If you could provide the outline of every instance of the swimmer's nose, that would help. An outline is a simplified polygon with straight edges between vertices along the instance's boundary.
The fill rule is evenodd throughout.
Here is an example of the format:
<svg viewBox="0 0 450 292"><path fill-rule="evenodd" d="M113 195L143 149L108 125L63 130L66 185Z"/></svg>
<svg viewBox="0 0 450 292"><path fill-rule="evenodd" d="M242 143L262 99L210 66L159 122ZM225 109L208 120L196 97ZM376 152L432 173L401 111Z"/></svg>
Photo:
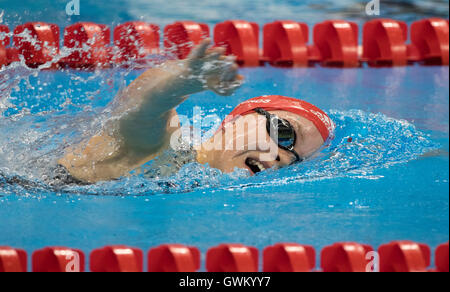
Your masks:
<svg viewBox="0 0 450 292"><path fill-rule="evenodd" d="M287 151L280 150L280 152L276 159L278 167L285 167L291 165L296 159L296 157L292 154Z"/></svg>
<svg viewBox="0 0 450 292"><path fill-rule="evenodd" d="M290 153L286 151L286 153L282 153L283 150L280 150L279 154L275 157L273 157L269 160L263 161L261 161L267 169L276 168L281 168L286 167L292 164L295 160L295 156L294 156Z"/></svg>

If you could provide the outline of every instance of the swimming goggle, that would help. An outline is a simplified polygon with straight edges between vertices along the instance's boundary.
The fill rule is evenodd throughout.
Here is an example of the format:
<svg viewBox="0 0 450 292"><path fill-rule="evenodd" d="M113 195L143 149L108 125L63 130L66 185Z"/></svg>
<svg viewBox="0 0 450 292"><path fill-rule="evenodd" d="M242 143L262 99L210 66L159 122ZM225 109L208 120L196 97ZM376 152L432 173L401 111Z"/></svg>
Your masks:
<svg viewBox="0 0 450 292"><path fill-rule="evenodd" d="M297 140L297 136L295 131L291 124L286 120L278 117L278 116L271 114L265 110L261 108L257 108L253 110L259 114L265 116L267 119L267 123L266 125L267 131L274 142L275 141L278 145L278 147L291 153L295 156L296 160L292 163L302 162L304 160L294 149ZM273 137L272 133L278 133L278 137Z"/></svg>

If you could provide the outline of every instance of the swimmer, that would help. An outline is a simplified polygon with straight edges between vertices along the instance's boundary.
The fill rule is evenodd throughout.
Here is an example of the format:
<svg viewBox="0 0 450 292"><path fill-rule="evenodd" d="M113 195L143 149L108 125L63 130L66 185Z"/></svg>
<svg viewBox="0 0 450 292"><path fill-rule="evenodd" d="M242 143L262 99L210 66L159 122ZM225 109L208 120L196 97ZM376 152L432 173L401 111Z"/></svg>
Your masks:
<svg viewBox="0 0 450 292"><path fill-rule="evenodd" d="M189 95L209 90L223 96L231 96L240 86L244 78L240 75L234 57L224 55L225 48L210 48L210 40L205 40L193 50L186 60L169 61L156 68L149 69L128 86L124 91L117 95L111 106L112 115L119 117L109 121L99 133L82 143L69 148L64 157L58 160L57 178L70 183L95 183L101 181L113 180L128 175L150 161L156 161L153 166L153 176L160 176L171 172L166 170L174 164L180 168L184 164L192 162L207 164L226 173L233 172L236 168L247 169L253 174L272 168L280 168L304 160L317 152L332 134L334 125L325 113L309 103L295 99L278 96L268 96L252 99L240 105L226 118L218 132L196 150L190 149L173 153L170 146L172 136L180 130L179 122L174 127L172 122L178 118L175 108L186 100ZM253 148L234 149L230 146L239 139L243 139L245 145L254 145ZM256 124L249 126L247 117L255 118ZM262 141L271 147L260 147L255 139ZM255 137L251 132L263 133L263 137ZM268 153L274 147L279 151ZM263 154L268 157L261 159Z"/></svg>

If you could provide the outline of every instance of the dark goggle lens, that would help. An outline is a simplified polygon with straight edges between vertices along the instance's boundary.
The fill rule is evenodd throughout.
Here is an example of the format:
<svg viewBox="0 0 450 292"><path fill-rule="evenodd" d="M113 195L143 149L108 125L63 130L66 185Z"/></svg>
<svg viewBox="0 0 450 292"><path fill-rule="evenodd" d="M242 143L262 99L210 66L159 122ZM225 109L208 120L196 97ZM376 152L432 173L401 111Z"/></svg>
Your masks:
<svg viewBox="0 0 450 292"><path fill-rule="evenodd" d="M276 142L278 142L279 147L284 149L290 152L295 156L295 160L292 164L303 161L303 160L299 155L294 149L296 142L296 135L295 131L289 122L285 120L279 118L275 115L272 115L263 109L261 108L256 108L254 111L259 114L265 116L267 119L267 129L268 133L272 136L272 133L277 133L278 137L270 137Z"/></svg>
<svg viewBox="0 0 450 292"><path fill-rule="evenodd" d="M278 134L278 144L283 147L288 148L292 148L295 144L295 132L289 122L282 120L278 118L277 121L273 121L275 125L277 125L275 129L274 129Z"/></svg>

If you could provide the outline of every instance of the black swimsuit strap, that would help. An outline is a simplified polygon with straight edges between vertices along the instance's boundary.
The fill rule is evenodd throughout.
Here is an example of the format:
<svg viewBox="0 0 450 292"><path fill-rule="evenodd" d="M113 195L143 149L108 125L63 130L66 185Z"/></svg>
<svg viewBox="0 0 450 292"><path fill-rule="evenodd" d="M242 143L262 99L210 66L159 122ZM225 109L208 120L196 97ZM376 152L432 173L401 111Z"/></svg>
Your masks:
<svg viewBox="0 0 450 292"><path fill-rule="evenodd" d="M84 182L72 176L67 169L63 166L59 164L55 168L54 172L54 176L49 184L53 186L74 185L80 185L82 186L89 185L89 183Z"/></svg>
<svg viewBox="0 0 450 292"><path fill-rule="evenodd" d="M72 185L85 186L90 184L77 179L70 174L65 167L61 165L57 165L53 171L54 175L50 178L41 183L29 180L25 178L19 176L15 176L9 177L5 175L0 172L0 186L4 184L9 185L17 185L24 188L28 190L45 189L49 189L56 190L61 188L65 186Z"/></svg>

